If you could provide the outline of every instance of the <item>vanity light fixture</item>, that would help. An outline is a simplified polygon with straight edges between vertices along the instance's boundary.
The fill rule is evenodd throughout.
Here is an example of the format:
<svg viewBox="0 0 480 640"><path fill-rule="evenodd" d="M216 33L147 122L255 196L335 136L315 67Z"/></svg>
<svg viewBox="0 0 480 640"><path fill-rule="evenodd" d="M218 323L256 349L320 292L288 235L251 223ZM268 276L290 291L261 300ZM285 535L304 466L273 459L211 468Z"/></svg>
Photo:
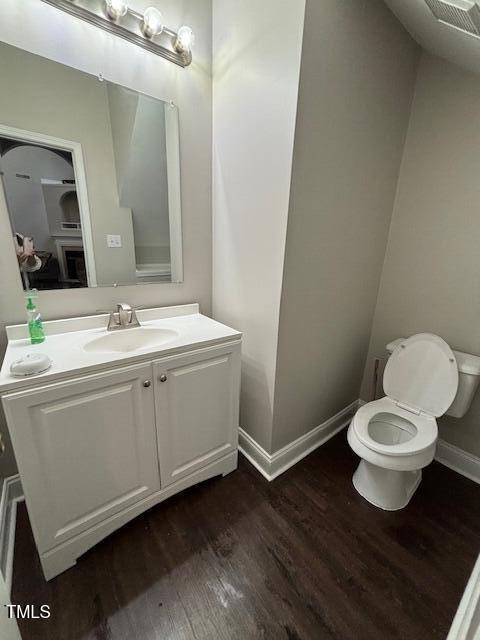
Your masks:
<svg viewBox="0 0 480 640"><path fill-rule="evenodd" d="M193 32L191 28L187 26L182 26L178 31L177 37L175 42L174 47L177 52L181 54L189 54L194 44L195 37Z"/></svg>
<svg viewBox="0 0 480 640"><path fill-rule="evenodd" d="M145 10L143 17L143 30L146 37L151 38L162 33L164 28L162 15L160 11L154 7L150 7Z"/></svg>
<svg viewBox="0 0 480 640"><path fill-rule="evenodd" d="M116 20L126 15L128 8L127 3L123 0L105 0L106 10L108 17L113 20Z"/></svg>
<svg viewBox="0 0 480 640"><path fill-rule="evenodd" d="M163 21L162 13L156 7L149 7L142 14L130 8L125 0L42 0L42 1L133 43L158 55L180 66L187 67L192 63L192 55L191 51L194 41L193 31L188 26L183 26L176 32L166 27Z"/></svg>

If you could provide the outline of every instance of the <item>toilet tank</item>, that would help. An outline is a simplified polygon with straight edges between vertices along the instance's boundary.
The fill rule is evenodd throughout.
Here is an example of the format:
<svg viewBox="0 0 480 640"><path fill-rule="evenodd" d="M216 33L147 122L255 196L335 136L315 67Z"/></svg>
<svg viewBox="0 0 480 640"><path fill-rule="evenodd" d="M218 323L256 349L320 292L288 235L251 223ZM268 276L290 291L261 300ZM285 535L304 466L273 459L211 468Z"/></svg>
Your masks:
<svg viewBox="0 0 480 640"><path fill-rule="evenodd" d="M456 359L459 373L459 381L457 393L453 402L445 414L457 418L461 418L466 414L470 407L480 382L480 357L453 350ZM393 352L395 348L403 342L405 338L399 338L387 344L386 348L389 354Z"/></svg>

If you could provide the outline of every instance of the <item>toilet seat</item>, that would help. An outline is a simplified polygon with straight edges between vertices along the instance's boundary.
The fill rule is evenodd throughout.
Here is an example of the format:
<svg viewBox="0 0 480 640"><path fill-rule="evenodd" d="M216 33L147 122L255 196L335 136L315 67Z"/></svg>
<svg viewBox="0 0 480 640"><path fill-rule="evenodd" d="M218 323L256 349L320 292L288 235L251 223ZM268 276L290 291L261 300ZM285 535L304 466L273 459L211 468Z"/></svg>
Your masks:
<svg viewBox="0 0 480 640"><path fill-rule="evenodd" d="M438 432L436 418L444 414L454 399L458 386L458 370L454 354L446 343L439 337L432 334L418 334L398 344L387 362L383 379L386 397L366 404L357 411L349 427L347 437L350 447L361 459L352 479L355 488L360 495L373 505L388 511L394 511L404 508L410 501L421 480L423 468L430 464L434 458Z"/></svg>
<svg viewBox="0 0 480 640"><path fill-rule="evenodd" d="M357 437L364 446L377 453L392 456L410 456L421 452L430 447L436 442L438 434L437 424L434 417L421 413L417 415L401 407L392 399L386 397L379 400L366 404L358 410L352 421L352 427ZM387 415L395 426L395 417L408 421L416 429L416 433L407 441L396 444L383 444L374 439L369 432L370 425L375 418L382 414Z"/></svg>
<svg viewBox="0 0 480 640"><path fill-rule="evenodd" d="M458 386L458 370L455 358L448 344L436 335L424 333L412 336L398 345L387 362L383 378L386 398L368 403L358 410L352 421L352 430L362 445L371 451L391 457L414 456L428 450L436 442L438 430L435 418L441 416L448 409L456 394ZM370 432L370 428L377 415L379 423L383 423L385 432L392 434L397 427L399 435L398 442L386 443L374 438ZM407 438L408 425L412 425Z"/></svg>

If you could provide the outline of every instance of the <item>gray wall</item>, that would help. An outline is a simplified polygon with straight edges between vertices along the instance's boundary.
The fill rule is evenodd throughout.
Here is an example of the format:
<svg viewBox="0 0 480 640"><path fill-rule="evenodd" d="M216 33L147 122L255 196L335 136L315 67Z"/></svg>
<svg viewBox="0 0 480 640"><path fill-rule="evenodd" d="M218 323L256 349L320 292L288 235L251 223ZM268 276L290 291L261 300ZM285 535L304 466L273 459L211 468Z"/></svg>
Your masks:
<svg viewBox="0 0 480 640"><path fill-rule="evenodd" d="M369 353L362 390L362 398L371 399L373 357L385 357L384 345L392 339L425 331L439 333L453 348L480 355L480 78L445 61L427 54L422 54L415 97L403 161L375 316ZM476 455L480 455L480 393L464 419L441 418L439 435L450 442Z"/></svg>
<svg viewBox="0 0 480 640"><path fill-rule="evenodd" d="M419 54L418 48L381 0L322 0L307 0L299 98L281 306L276 378L272 451L276 450L323 422L358 398L368 344L412 98Z"/></svg>
<svg viewBox="0 0 480 640"><path fill-rule="evenodd" d="M197 35L193 65L185 70L142 49L59 11L38 0L2 0L2 18L0 22L0 40L95 75L101 71L106 79L167 101L173 100L179 108L184 266L184 283L178 284L145 285L119 288L78 289L41 293L39 305L45 318L63 317L86 314L112 307L115 302L125 300L134 305L167 305L199 301L203 312L211 313L211 258L212 236L211 220L212 94L211 70L212 24L211 0L150 0L149 4L158 6L168 18L168 25L190 24ZM0 246L0 357L3 353L5 341L3 326L8 323L24 321L24 303L12 243L8 237L8 244ZM15 467L10 449L8 455L0 459L0 477L10 474ZM0 416L0 430L6 430ZM5 207L0 193L0 208ZM134 0L131 4L135 9L139 3ZM29 105L31 113L35 112L33 105Z"/></svg>

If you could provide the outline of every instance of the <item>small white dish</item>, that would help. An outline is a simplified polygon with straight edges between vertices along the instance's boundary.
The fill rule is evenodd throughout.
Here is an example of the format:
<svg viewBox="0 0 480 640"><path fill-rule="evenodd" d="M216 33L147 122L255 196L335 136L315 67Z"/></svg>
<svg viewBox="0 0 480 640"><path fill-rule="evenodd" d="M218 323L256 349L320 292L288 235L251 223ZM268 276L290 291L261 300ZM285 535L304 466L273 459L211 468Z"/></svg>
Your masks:
<svg viewBox="0 0 480 640"><path fill-rule="evenodd" d="M52 360L46 354L38 353L27 353L26 355L11 363L10 370L11 374L16 377L25 377L35 375L37 375L46 371L52 366Z"/></svg>

